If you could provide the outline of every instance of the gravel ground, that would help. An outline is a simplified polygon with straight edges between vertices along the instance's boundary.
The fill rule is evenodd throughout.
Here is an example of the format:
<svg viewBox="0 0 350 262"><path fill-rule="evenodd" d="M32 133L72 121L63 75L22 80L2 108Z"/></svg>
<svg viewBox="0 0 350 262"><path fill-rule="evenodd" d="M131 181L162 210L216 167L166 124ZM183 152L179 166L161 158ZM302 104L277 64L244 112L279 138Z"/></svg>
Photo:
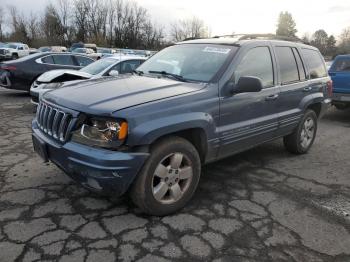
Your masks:
<svg viewBox="0 0 350 262"><path fill-rule="evenodd" d="M44 164L32 150L30 124L33 116L33 107L29 104L29 95L0 88L0 261L152 261L331 261L350 261L350 111L339 111L332 109L320 123L318 136L310 153L303 156L295 156L286 152L280 140L268 144L204 167L199 187L193 199L181 212L164 218L143 216L128 200L111 201L88 192L75 184L52 164Z"/></svg>

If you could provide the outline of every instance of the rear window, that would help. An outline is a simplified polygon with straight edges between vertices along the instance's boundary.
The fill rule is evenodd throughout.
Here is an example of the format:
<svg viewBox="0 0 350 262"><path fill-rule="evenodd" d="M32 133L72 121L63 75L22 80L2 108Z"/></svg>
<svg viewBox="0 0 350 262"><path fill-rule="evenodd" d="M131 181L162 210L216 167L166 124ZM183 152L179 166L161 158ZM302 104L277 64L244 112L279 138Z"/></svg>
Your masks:
<svg viewBox="0 0 350 262"><path fill-rule="evenodd" d="M332 71L340 72L349 71L350 71L350 59L346 58L340 58L336 60L332 66Z"/></svg>
<svg viewBox="0 0 350 262"><path fill-rule="evenodd" d="M42 62L45 63L50 64L54 64L54 62L52 56L49 56L42 58Z"/></svg>
<svg viewBox="0 0 350 262"><path fill-rule="evenodd" d="M325 77L328 75L326 69L324 62L319 52L309 49L302 49L302 52L305 59L305 61L308 66L310 74L311 79L322 78L320 77Z"/></svg>
<svg viewBox="0 0 350 262"><path fill-rule="evenodd" d="M298 70L297 63L292 50L290 47L276 47L276 51L277 59L279 65L281 77L281 80L282 84L290 83L292 82L296 82L300 80Z"/></svg>
<svg viewBox="0 0 350 262"><path fill-rule="evenodd" d="M66 65L75 66L74 62L71 56L69 55L53 55L53 60L55 64L62 65Z"/></svg>

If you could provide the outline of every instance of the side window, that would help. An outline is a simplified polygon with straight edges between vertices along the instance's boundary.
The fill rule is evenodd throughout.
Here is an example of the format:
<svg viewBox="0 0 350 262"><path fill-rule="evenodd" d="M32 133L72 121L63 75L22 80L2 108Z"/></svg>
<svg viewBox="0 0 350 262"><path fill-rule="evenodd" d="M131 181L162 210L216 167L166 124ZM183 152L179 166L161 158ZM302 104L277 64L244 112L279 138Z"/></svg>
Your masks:
<svg viewBox="0 0 350 262"><path fill-rule="evenodd" d="M238 66L234 74L235 83L237 84L240 77L247 76L254 76L260 78L264 87L269 87L273 86L274 82L273 77L273 68L270 50L268 47L257 47L248 51Z"/></svg>
<svg viewBox="0 0 350 262"><path fill-rule="evenodd" d="M58 65L66 65L75 66L74 62L71 56L69 55L52 55L54 63Z"/></svg>
<svg viewBox="0 0 350 262"><path fill-rule="evenodd" d="M80 56L74 56L76 60L78 65L81 66L86 66L92 63L94 60L91 59L86 57Z"/></svg>
<svg viewBox="0 0 350 262"><path fill-rule="evenodd" d="M306 79L306 73L304 65L300 56L299 52L296 48L292 48L293 50L294 55L296 59L299 71L299 77L301 81L307 80Z"/></svg>
<svg viewBox="0 0 350 262"><path fill-rule="evenodd" d="M19 46L18 49L19 50L24 50L23 46Z"/></svg>
<svg viewBox="0 0 350 262"><path fill-rule="evenodd" d="M281 83L284 84L295 82L299 81L299 74L297 66L297 63L293 53L291 47L276 47L276 55L280 70Z"/></svg>
<svg viewBox="0 0 350 262"><path fill-rule="evenodd" d="M131 60L129 61L125 61L121 63L120 64L120 71L118 70L120 74L132 73L134 69L135 70L140 64L140 61L138 60Z"/></svg>
<svg viewBox="0 0 350 262"><path fill-rule="evenodd" d="M340 58L335 61L333 66L332 67L332 71L341 72L343 72L350 71L350 59L344 58Z"/></svg>
<svg viewBox="0 0 350 262"><path fill-rule="evenodd" d="M121 70L121 63L118 63L118 64L114 66L110 69L108 73L113 70L117 70L120 74Z"/></svg>
<svg viewBox="0 0 350 262"><path fill-rule="evenodd" d="M40 60L44 63L49 64L54 64L54 62L52 56L47 56L43 58Z"/></svg>
<svg viewBox="0 0 350 262"><path fill-rule="evenodd" d="M325 77L328 75L326 69L324 62L319 52L309 49L302 49L302 52L309 70L311 79L322 78L320 77Z"/></svg>

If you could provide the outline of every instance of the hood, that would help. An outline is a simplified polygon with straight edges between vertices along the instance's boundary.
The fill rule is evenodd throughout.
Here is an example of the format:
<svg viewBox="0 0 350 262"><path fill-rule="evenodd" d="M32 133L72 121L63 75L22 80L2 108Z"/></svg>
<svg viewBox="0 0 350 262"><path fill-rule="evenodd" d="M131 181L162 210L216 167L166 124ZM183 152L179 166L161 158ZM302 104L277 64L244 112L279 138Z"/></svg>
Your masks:
<svg viewBox="0 0 350 262"><path fill-rule="evenodd" d="M12 48L0 47L1 50L6 50L13 51L17 51L17 50Z"/></svg>
<svg viewBox="0 0 350 262"><path fill-rule="evenodd" d="M104 78L84 81L74 85L49 92L45 94L44 99L55 104L75 110L91 114L108 115L115 111L145 103L193 92L197 91L203 88L205 84L179 82L169 79L131 75L115 78Z"/></svg>
<svg viewBox="0 0 350 262"><path fill-rule="evenodd" d="M63 82L73 80L83 79L87 79L91 78L92 75L88 73L83 72L76 70L59 69L57 70L52 70L44 73L40 76L38 77L37 81L49 83L50 82Z"/></svg>

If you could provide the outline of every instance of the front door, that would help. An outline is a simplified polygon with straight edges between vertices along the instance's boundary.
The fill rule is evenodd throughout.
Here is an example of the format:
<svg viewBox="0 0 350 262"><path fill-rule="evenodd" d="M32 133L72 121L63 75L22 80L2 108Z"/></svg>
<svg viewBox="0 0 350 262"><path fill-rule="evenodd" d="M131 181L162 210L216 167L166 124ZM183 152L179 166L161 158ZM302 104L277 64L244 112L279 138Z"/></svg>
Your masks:
<svg viewBox="0 0 350 262"><path fill-rule="evenodd" d="M219 157L221 158L254 146L260 143L273 139L275 136L278 125L278 114L276 110L279 97L279 87L275 87L273 60L271 54L271 50L270 46L260 46L249 49L244 55L234 71L232 79L236 84L241 76L255 76L261 79L263 86L263 91L252 93L243 93L232 95L227 95L220 97L220 126L218 127L220 136L220 144Z"/></svg>

